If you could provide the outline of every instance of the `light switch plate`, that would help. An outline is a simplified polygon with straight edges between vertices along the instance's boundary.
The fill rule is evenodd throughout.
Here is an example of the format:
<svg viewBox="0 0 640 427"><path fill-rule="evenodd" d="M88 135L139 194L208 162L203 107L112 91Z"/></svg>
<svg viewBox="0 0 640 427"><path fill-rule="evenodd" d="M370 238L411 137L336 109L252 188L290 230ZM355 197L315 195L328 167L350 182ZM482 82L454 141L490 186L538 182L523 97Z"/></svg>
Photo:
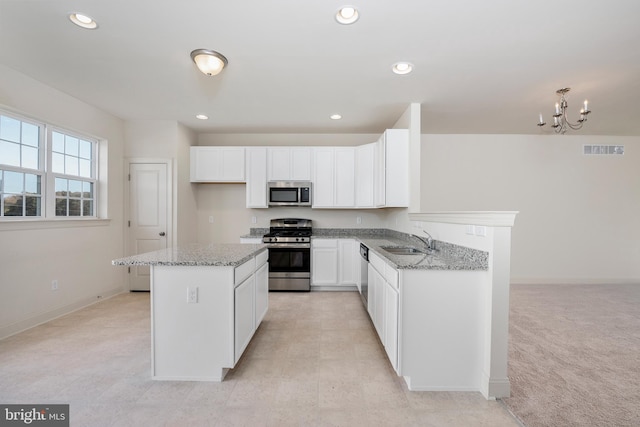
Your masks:
<svg viewBox="0 0 640 427"><path fill-rule="evenodd" d="M193 304L198 303L198 287L191 287L187 288L187 290L188 295L187 296L187 301L189 304Z"/></svg>

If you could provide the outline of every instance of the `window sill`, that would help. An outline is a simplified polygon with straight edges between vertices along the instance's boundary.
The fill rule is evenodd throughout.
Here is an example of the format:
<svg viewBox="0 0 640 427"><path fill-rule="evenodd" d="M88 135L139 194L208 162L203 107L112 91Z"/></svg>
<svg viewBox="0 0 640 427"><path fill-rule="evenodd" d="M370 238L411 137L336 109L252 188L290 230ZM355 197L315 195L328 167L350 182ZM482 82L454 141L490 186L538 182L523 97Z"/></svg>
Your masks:
<svg viewBox="0 0 640 427"><path fill-rule="evenodd" d="M45 229L68 228L93 227L107 226L111 223L111 219L92 218L78 219L68 219L32 219L0 220L0 231L15 231L24 230Z"/></svg>

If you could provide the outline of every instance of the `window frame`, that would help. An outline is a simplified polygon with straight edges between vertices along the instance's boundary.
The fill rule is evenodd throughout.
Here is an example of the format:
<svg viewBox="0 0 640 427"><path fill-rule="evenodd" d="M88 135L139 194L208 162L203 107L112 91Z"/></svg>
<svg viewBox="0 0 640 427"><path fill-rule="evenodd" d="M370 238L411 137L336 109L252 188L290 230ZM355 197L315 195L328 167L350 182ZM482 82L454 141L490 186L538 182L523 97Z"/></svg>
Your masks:
<svg viewBox="0 0 640 427"><path fill-rule="evenodd" d="M47 183L47 218L51 217L57 220L64 219L98 219L98 188L99 140L78 133L53 126L47 126L46 133L46 153L48 170L46 175ZM91 177L89 178L78 175L70 175L53 171L53 132L90 142L92 146L91 169ZM63 216L56 215L56 202L58 198L56 194L55 182L56 178L92 183L93 187L93 215L88 215L70 216L67 208L67 215ZM73 199L67 196L67 201Z"/></svg>
<svg viewBox="0 0 640 427"><path fill-rule="evenodd" d="M36 126L39 130L38 143L38 160L39 168L37 169L0 164L0 170L40 176L40 216L34 216L21 215L17 216L4 216L4 211L0 212L0 223L11 223L22 222L26 223L47 222L62 223L76 221L94 221L103 220L100 216L100 189L101 185L100 170L100 154L102 141L98 138L58 126L17 113L8 110L0 107L0 115ZM53 172L53 143L52 136L53 132L90 142L92 147L91 166L91 178L78 175L70 175ZM93 207L92 215L68 216L56 216L56 199L55 182L56 178L86 182L90 182L93 187L93 195L92 199ZM23 189L23 197L26 196ZM0 206L3 206L2 200Z"/></svg>

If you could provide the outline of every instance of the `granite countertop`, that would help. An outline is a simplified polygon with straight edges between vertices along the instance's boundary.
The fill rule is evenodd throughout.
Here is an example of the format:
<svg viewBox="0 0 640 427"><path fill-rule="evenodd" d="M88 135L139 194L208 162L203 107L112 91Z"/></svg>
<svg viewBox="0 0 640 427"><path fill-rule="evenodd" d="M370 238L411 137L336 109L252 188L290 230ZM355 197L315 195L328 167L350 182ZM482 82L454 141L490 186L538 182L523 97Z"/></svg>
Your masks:
<svg viewBox="0 0 640 427"><path fill-rule="evenodd" d="M440 241L435 241L436 250L427 254L395 255L383 250L381 246L413 247L421 250L425 248L424 243L408 234L386 229L314 229L314 234L312 238L352 238L362 243L375 253L397 269L432 270L456 270L479 271L488 270L488 252Z"/></svg>
<svg viewBox="0 0 640 427"><path fill-rule="evenodd" d="M388 239L357 239L375 253L397 269L430 270L467 270L472 271L488 269L488 253L468 248L459 247L455 248L444 248L450 244L436 241L436 250L425 254L395 255L390 253L381 248L381 246L411 247L423 250L425 246L404 240Z"/></svg>
<svg viewBox="0 0 640 427"><path fill-rule="evenodd" d="M362 243L375 253L397 269L451 270L484 271L488 270L488 252L440 241L435 241L436 250L428 254L402 255L395 255L383 250L380 246L406 246L423 249L425 244L409 234L387 229L369 228L313 228L313 234L312 239L318 238L335 239L354 239ZM251 228L249 234L241 236L247 238L259 238L268 232L269 228Z"/></svg>
<svg viewBox="0 0 640 427"><path fill-rule="evenodd" d="M112 261L112 265L127 266L151 265L159 266L237 266L242 264L254 256L263 251L267 250L267 246L263 244L193 244L185 246L165 249L118 259Z"/></svg>

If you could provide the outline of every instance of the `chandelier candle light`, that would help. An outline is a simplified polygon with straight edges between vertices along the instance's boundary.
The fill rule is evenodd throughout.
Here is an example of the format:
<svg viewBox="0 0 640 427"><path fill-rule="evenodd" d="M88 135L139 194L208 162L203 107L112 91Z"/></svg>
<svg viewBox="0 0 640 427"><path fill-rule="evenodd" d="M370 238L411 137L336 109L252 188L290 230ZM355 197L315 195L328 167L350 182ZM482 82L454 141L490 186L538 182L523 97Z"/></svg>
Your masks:
<svg viewBox="0 0 640 427"><path fill-rule="evenodd" d="M580 117L576 124L569 122L566 113L568 105L565 96L565 94L570 91L570 88L561 88L555 92L560 96L560 100L555 105L555 113L553 114L554 124L550 126L554 129L555 133L564 134L568 129L577 130L581 129L583 125L587 120L587 116L592 112L589 109L587 100L584 101L583 107L580 111ZM541 127L546 125L543 119L542 113L540 112L538 126Z"/></svg>

